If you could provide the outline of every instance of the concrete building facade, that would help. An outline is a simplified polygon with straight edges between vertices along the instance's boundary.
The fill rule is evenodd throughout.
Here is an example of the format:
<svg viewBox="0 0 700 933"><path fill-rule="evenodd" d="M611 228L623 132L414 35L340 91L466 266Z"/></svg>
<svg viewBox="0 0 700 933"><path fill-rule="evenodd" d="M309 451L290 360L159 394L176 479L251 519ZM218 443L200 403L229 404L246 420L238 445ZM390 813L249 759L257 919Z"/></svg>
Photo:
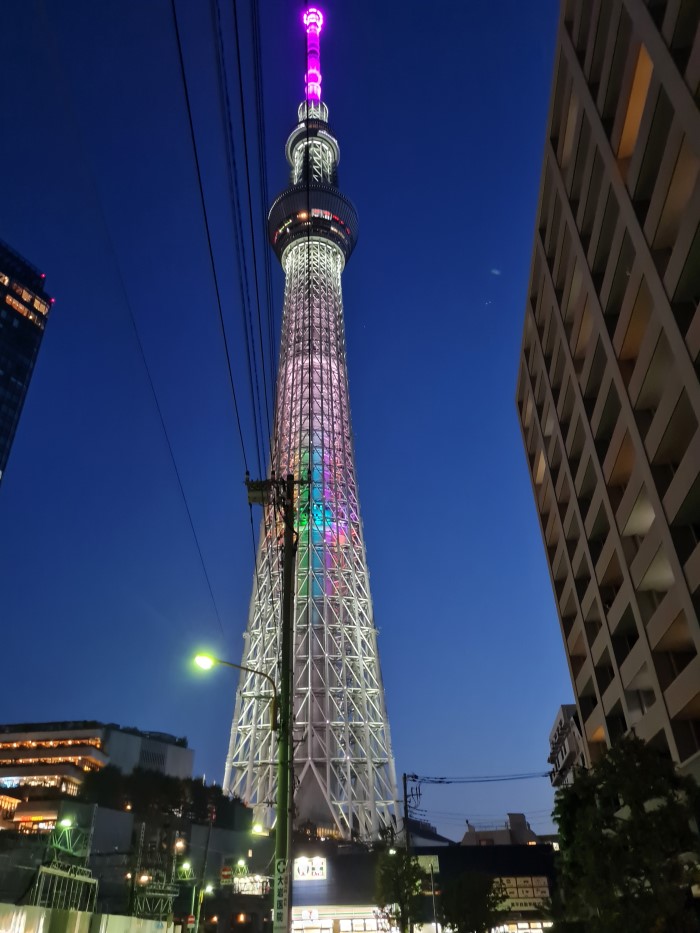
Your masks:
<svg viewBox="0 0 700 933"><path fill-rule="evenodd" d="M700 82L699 5L668 0L565 0L562 6L517 390L517 406L588 762L592 762L618 736L632 729L688 772L700 775L700 310L700 112L696 103Z"/></svg>
<svg viewBox="0 0 700 933"><path fill-rule="evenodd" d="M575 769L579 767L584 767L586 763L583 740L581 732L577 709L575 704L564 704L559 710L549 737L550 751L548 762L553 766L549 777L554 788L573 782Z"/></svg>
<svg viewBox="0 0 700 933"><path fill-rule="evenodd" d="M98 770L109 764L116 766L126 775L138 767L181 778L190 778L192 774L194 751L188 748L186 739L157 732L149 732L92 721L0 725L0 793L23 799L76 796L86 772ZM17 819L25 807L14 813Z"/></svg>
<svg viewBox="0 0 700 933"><path fill-rule="evenodd" d="M523 845L533 845L540 841L530 826L523 813L508 813L506 822L500 826L475 826L467 819L467 828L460 844L464 846Z"/></svg>

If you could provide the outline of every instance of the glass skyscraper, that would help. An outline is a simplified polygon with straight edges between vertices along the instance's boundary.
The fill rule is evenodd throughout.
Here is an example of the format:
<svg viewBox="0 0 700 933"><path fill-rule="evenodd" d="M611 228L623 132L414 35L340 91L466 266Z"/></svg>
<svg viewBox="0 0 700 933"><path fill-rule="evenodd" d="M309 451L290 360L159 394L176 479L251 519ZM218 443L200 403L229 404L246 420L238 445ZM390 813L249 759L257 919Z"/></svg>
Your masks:
<svg viewBox="0 0 700 933"><path fill-rule="evenodd" d="M44 290L44 275L6 244L0 240L0 483L4 475L9 455L43 335L52 300Z"/></svg>

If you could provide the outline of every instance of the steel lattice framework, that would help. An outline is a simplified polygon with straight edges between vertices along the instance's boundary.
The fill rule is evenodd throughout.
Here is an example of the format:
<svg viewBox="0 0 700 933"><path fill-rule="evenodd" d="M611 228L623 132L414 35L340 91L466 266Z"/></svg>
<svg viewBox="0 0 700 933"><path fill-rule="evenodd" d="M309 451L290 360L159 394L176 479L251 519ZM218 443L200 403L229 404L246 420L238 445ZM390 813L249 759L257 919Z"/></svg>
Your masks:
<svg viewBox="0 0 700 933"><path fill-rule="evenodd" d="M317 98L309 90L309 68L306 101L299 107L299 121L289 138L286 151L291 168L291 186L275 200L269 214L269 237L285 271L285 291L271 467L278 477L291 473L300 480L295 521L298 542L295 588L293 669L295 802L296 824L309 821L345 837L375 838L383 827L396 826L397 788L380 668L357 490L349 402L341 281L341 274L357 237L357 219L353 206L337 189L338 143L329 132L327 106L320 101L320 72ZM242 671L237 695L224 783L224 789L257 809L256 817L271 825L276 788L276 741L268 720L268 696L261 694L261 677ZM271 500L264 510L242 665L268 674L279 684L283 517Z"/></svg>

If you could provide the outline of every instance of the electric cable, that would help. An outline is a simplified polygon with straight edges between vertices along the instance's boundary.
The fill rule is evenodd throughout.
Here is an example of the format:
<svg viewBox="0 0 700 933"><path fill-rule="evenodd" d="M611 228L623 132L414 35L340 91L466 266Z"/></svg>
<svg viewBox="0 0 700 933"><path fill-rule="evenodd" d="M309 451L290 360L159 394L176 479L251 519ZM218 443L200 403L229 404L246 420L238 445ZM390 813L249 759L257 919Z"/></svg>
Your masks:
<svg viewBox="0 0 700 933"><path fill-rule="evenodd" d="M163 434L176 478L178 487L188 520L216 618L225 640L226 635L201 547L167 428L133 310L115 246L107 220L94 171L90 163L86 160L89 169L88 173L108 247L113 259L119 285L129 317ZM47 8L42 4L51 44L54 48L54 57L58 67L62 60L55 41ZM74 110L72 114L78 136L82 137L80 124ZM67 77L62 74L64 86L68 87ZM66 93L66 100L71 97Z"/></svg>
<svg viewBox="0 0 700 933"><path fill-rule="evenodd" d="M229 349L224 322L218 279L214 257L203 186L190 100L186 77L182 47L176 9L176 0L171 0L172 19L176 37L181 80L186 106L192 147L207 241L210 263L215 289L220 327L224 345L229 381L238 431L243 457L245 469L248 470L248 465L238 403L235 390Z"/></svg>
<svg viewBox="0 0 700 933"><path fill-rule="evenodd" d="M235 140L231 111L220 5L219 0L214 0L213 5L216 28L216 49L218 68L219 97L226 144L229 190L233 214L234 238L238 265L241 308L245 338L249 385L255 429L259 474L262 475L265 446L262 441L263 429L260 407L260 392L255 357L256 353L247 267L243 256L244 248L241 205L238 184L238 175ZM274 609L275 588L272 577L273 544L267 528L268 509L263 505L263 527L270 598ZM251 505L249 513L256 599L260 600L261 584L258 564L254 525ZM243 88L240 61L240 46L236 12L234 7L234 15L236 27L239 79ZM250 198L250 182L246 149L246 174L254 249L254 231L252 227L252 202ZM269 414L266 407L268 447L271 443ZM263 114L258 111L257 116L259 130ZM262 351L262 336L260 342L264 376L264 355ZM268 260L266 274L268 284L270 275ZM245 129L245 110L242 110L241 116ZM259 305L259 294L256 277L256 290ZM245 105L241 94L241 107ZM265 249L265 258L270 256ZM257 413L256 408L256 390L257 394ZM270 311L268 307L268 325Z"/></svg>
<svg viewBox="0 0 700 933"><path fill-rule="evenodd" d="M407 775L407 779L418 784L440 785L453 784L465 784L488 783L527 780L541 778L550 778L551 771L539 772L499 775L487 775L451 778L445 777L429 777L412 774Z"/></svg>
<svg viewBox="0 0 700 933"><path fill-rule="evenodd" d="M261 311L257 256L251 188L249 155L243 84L237 4L234 0L233 7L239 89L239 94L243 135L243 145L245 164L245 171L249 213L251 241L258 324L258 332L261 356L261 363L263 374L263 385L267 423L268 439L270 435L269 401L268 399L265 360L262 344L262 334ZM255 375L257 384L257 368Z"/></svg>
<svg viewBox="0 0 700 933"><path fill-rule="evenodd" d="M251 0L251 15L253 39L254 82L258 133L258 154L259 160L258 171L264 226L266 221L269 198L267 179L266 152L267 154L264 114L265 114L259 0ZM274 414L276 404L275 351L274 299L273 294L272 265L270 248L263 251L264 265L264 280L266 292L268 339L272 409Z"/></svg>
<svg viewBox="0 0 700 933"><path fill-rule="evenodd" d="M236 147L228 88L228 79L219 0L212 0L212 24L215 28L214 44L217 63L217 83L226 154L226 164L234 238L234 244L237 263L240 302L245 345L251 408L253 420L258 468L258 474L262 476L265 453L257 369L254 330L251 311L250 286L245 255L241 202L239 192ZM245 113L240 116L245 120Z"/></svg>

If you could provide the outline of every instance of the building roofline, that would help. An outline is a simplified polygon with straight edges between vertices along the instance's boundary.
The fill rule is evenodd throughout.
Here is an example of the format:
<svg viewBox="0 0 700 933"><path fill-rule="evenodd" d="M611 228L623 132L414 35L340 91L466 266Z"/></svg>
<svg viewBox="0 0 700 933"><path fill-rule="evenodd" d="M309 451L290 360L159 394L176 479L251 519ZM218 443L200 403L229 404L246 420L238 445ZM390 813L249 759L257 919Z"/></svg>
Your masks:
<svg viewBox="0 0 700 933"><path fill-rule="evenodd" d="M41 270L28 260L15 249L3 240L0 237L0 246L12 255L17 260L35 274L40 277L42 276Z"/></svg>
<svg viewBox="0 0 700 933"><path fill-rule="evenodd" d="M68 720L70 721L41 722L10 724L0 724L0 735L23 733L58 732L97 730L105 730L116 731L181 747L188 748L187 737L179 737L163 732L141 730L130 726L124 727L115 723L105 723L93 720Z"/></svg>

